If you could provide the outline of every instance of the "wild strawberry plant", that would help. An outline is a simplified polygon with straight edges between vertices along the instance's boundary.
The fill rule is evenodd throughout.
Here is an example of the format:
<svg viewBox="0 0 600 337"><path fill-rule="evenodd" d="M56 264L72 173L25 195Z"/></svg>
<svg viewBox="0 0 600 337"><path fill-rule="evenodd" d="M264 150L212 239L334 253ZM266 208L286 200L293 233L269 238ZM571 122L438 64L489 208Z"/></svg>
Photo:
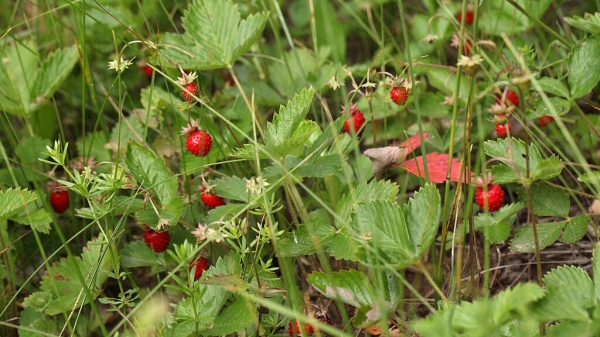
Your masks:
<svg viewBox="0 0 600 337"><path fill-rule="evenodd" d="M401 1L343 2L194 0L186 3L172 1L84 3L15 4L20 15L0 14L4 26L0 51L0 128L0 274L5 288L0 314L0 336L159 336L276 335L515 336L597 335L598 232L596 216L600 211L597 159L600 66L594 61L600 51L600 22L596 3L518 0L423 2L413 6ZM572 256L579 264L592 263L592 272L573 265ZM554 258L567 250L569 259Z"/></svg>

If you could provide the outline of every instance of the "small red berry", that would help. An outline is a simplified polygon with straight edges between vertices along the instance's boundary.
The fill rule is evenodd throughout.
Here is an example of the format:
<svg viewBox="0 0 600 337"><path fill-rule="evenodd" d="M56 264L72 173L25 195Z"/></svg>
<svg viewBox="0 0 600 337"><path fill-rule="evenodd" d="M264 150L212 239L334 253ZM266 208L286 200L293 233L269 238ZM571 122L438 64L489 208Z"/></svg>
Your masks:
<svg viewBox="0 0 600 337"><path fill-rule="evenodd" d="M351 108L352 115L351 118L346 120L343 125L343 129L348 133L356 132L361 129L361 128L365 122L364 114L353 105Z"/></svg>
<svg viewBox="0 0 600 337"><path fill-rule="evenodd" d="M141 66L141 71L148 77L152 77L154 69L150 66L147 64L143 64L145 65Z"/></svg>
<svg viewBox="0 0 600 337"><path fill-rule="evenodd" d="M475 202L480 208L485 209L485 204L487 199L487 206L489 212L494 212L498 210L502 205L504 201L504 192L500 186L496 184L489 184L485 192L481 186L476 187L475 194Z"/></svg>
<svg viewBox="0 0 600 337"><path fill-rule="evenodd" d="M396 86L391 89L390 94L392 101L398 105L404 105L406 102L409 95L408 90L403 86Z"/></svg>
<svg viewBox="0 0 600 337"><path fill-rule="evenodd" d="M288 329L290 337L301 336L301 332L300 323L298 320L292 320L289 324ZM307 324L304 324L302 328L305 335L311 335L314 333L314 329L311 325Z"/></svg>
<svg viewBox="0 0 600 337"><path fill-rule="evenodd" d="M511 123L508 123L504 124L496 124L495 130L496 132L497 137L503 138L507 136L509 130L510 131L512 129L512 125Z"/></svg>
<svg viewBox="0 0 600 337"><path fill-rule="evenodd" d="M53 209L56 213L61 213L65 212L68 208L70 203L68 190L59 187L54 189L50 194L49 200L51 205Z"/></svg>
<svg viewBox="0 0 600 337"><path fill-rule="evenodd" d="M207 155L210 151L212 143L212 139L210 135L206 131L202 130L195 130L188 134L186 141L186 146L190 153L194 154L192 155L203 157Z"/></svg>
<svg viewBox="0 0 600 337"><path fill-rule="evenodd" d="M518 107L519 105L519 96L513 91L509 89L505 89L504 93L496 96L495 101L498 104L505 104L507 100L508 101L511 102L514 106Z"/></svg>
<svg viewBox="0 0 600 337"><path fill-rule="evenodd" d="M182 94L186 101L190 103L194 103L196 99L192 96L197 96L199 91L198 86L194 81L183 86Z"/></svg>
<svg viewBox="0 0 600 337"><path fill-rule="evenodd" d="M220 196L213 194L212 194L205 191L201 193L201 199L204 204L211 209L224 205L224 199Z"/></svg>
<svg viewBox="0 0 600 337"><path fill-rule="evenodd" d="M472 10L467 9L466 11L464 20L466 25L470 25L473 23L474 19L474 14ZM458 23L462 22L462 18L463 14L462 12L459 12L457 16L457 20L460 22Z"/></svg>
<svg viewBox="0 0 600 337"><path fill-rule="evenodd" d="M199 280L205 270L208 270L209 266L209 262L206 258L202 257L197 260L190 266L190 270L192 270L195 265L196 268L194 274L194 281Z"/></svg>
<svg viewBox="0 0 600 337"><path fill-rule="evenodd" d="M167 248L169 244L170 240L170 235L169 231L158 232L154 230L147 226L146 225L147 229L144 230L143 235L144 240L147 246L157 253L164 252Z"/></svg>
<svg viewBox="0 0 600 337"><path fill-rule="evenodd" d="M544 127L554 121L554 119L552 116L548 115L544 115L544 116L538 118L537 122L540 127Z"/></svg>

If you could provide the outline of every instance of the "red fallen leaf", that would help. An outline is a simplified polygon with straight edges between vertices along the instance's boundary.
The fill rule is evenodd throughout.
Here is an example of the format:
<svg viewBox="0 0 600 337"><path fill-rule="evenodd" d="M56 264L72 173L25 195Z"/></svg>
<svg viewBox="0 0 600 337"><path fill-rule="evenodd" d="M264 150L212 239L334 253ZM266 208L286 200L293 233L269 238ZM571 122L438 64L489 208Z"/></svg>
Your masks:
<svg viewBox="0 0 600 337"><path fill-rule="evenodd" d="M424 163L423 156L407 159L407 155L420 146L421 142L421 137L417 134L400 144L400 146L392 146L368 149L363 153L373 161L373 171L376 176L389 168L394 167L400 167L421 178L425 178ZM427 169L430 182L441 183L446 181L447 172L449 163L449 155L435 152L426 155ZM465 181L461 176L461 170L462 162L454 157L450 163L451 169L449 181ZM427 139L429 133L423 132L423 139Z"/></svg>

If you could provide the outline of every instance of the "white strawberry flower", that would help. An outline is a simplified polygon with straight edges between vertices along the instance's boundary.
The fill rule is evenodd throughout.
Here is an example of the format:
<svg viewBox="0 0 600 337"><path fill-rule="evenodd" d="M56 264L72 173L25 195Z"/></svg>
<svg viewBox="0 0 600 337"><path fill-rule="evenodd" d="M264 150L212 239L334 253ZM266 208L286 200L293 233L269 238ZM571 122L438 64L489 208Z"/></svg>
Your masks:
<svg viewBox="0 0 600 337"><path fill-rule="evenodd" d="M118 73L121 73L130 66L133 62L133 58L129 60L124 60L122 56L118 59L115 59L111 61L109 61L109 70L114 70Z"/></svg>

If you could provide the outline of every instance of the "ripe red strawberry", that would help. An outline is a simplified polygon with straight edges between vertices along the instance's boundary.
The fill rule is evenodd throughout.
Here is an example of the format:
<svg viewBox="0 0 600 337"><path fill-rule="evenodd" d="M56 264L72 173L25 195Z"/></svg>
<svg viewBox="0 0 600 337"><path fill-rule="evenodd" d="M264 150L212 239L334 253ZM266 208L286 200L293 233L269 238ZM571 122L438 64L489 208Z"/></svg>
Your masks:
<svg viewBox="0 0 600 337"><path fill-rule="evenodd" d="M202 275L205 270L208 270L209 266L209 262L206 258L202 257L197 260L190 266L190 270L192 270L195 265L196 268L194 274L194 280L198 280Z"/></svg>
<svg viewBox="0 0 600 337"><path fill-rule="evenodd" d="M167 249L170 241L170 235L169 231L158 232L152 229L145 224L146 228L143 233L143 237L146 245L150 248L156 253L163 252Z"/></svg>
<svg viewBox="0 0 600 337"><path fill-rule="evenodd" d="M292 320L289 324L288 329L290 337L301 336L301 330L300 325L301 323L297 320ZM307 324L304 324L302 328L305 335L311 335L314 333L314 329L311 325Z"/></svg>
<svg viewBox="0 0 600 337"><path fill-rule="evenodd" d="M65 212L68 208L70 203L68 190L64 188L56 187L58 188L54 188L50 194L49 199L51 205L53 209L56 213L61 213Z"/></svg>
<svg viewBox="0 0 600 337"><path fill-rule="evenodd" d="M183 86L182 94L186 101L190 103L194 103L196 99L192 96L197 96L199 91L198 86L195 82L193 82L187 84Z"/></svg>
<svg viewBox="0 0 600 337"><path fill-rule="evenodd" d="M201 193L201 199L204 204L211 209L224 205L224 199L220 196L205 191Z"/></svg>
<svg viewBox="0 0 600 337"><path fill-rule="evenodd" d="M537 122L540 127L544 127L554 121L554 119L552 116L548 115L544 115L544 116L538 118Z"/></svg>
<svg viewBox="0 0 600 337"><path fill-rule="evenodd" d="M495 101L496 103L500 104L502 103L506 105L507 101L511 102L514 106L518 107L519 105L519 96L513 91L509 89L505 89L504 93L496 96Z"/></svg>
<svg viewBox="0 0 600 337"><path fill-rule="evenodd" d="M141 66L140 70L148 77L152 77L154 69L151 67L146 63L145 64Z"/></svg>
<svg viewBox="0 0 600 337"><path fill-rule="evenodd" d="M406 102L409 94L407 89L403 86L396 86L391 89L390 94L392 101L398 105L404 105Z"/></svg>
<svg viewBox="0 0 600 337"><path fill-rule="evenodd" d="M500 185L490 183L487 187L487 191L484 191L482 186L476 187L475 194L475 202L480 208L485 209L485 203L487 199L487 206L489 212L494 212L498 210L502 205L504 201L504 192L500 186Z"/></svg>
<svg viewBox="0 0 600 337"><path fill-rule="evenodd" d="M508 133L512 128L512 124L511 123L508 123L504 124L496 124L495 130L497 137L502 138L506 137Z"/></svg>
<svg viewBox="0 0 600 337"><path fill-rule="evenodd" d="M212 139L210 135L206 131L202 130L196 130L187 135L186 142L186 146L189 152L197 156L203 157L207 155L210 151L212 143Z"/></svg>
<svg viewBox="0 0 600 337"><path fill-rule="evenodd" d="M474 19L474 14L472 10L468 9L466 11L464 20L466 25L470 25L473 23ZM457 20L461 23L463 14L462 12L459 12L457 16Z"/></svg>
<svg viewBox="0 0 600 337"><path fill-rule="evenodd" d="M356 108L355 104L352 104L350 108L352 113L351 118L346 120L343 125L343 129L348 133L356 132L361 129L361 128L365 122L365 120L364 116L362 112Z"/></svg>
<svg viewBox="0 0 600 337"><path fill-rule="evenodd" d="M182 86L182 94L186 101L190 103L196 103L195 98L192 96L197 96L199 91L198 86L195 82L197 76L195 72L189 72L180 68L180 71L182 76L177 78L177 83Z"/></svg>

